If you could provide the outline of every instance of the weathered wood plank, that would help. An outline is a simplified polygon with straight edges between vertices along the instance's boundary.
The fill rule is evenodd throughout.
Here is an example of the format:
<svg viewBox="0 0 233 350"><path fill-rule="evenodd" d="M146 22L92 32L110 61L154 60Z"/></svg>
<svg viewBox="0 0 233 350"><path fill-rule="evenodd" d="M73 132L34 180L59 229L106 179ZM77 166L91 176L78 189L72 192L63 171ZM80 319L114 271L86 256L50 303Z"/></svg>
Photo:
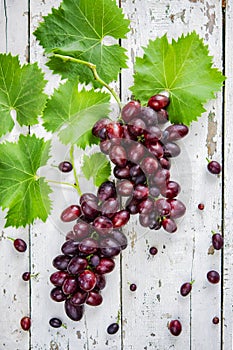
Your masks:
<svg viewBox="0 0 233 350"><path fill-rule="evenodd" d="M22 317L30 315L29 288L29 283L22 280L22 273L29 270L29 261L30 251L28 235L28 229L14 229L10 228L4 229L6 211L0 213L1 231L0 246L1 244L0 255L1 266L0 273L0 310L1 316L0 325L1 329L0 344L0 349L15 349L20 350L29 348L29 333L22 330L20 326L20 321ZM21 63L26 63L27 59L28 33L28 1L24 0L19 2L14 0L10 1L5 0L1 0L0 5L0 30L1 34L0 45L0 52L10 52L14 55L19 55ZM21 237L27 242L28 246L27 252L23 253L17 252L12 245L11 241L7 239L7 235L13 238ZM17 140L19 132L23 132L27 133L27 128L20 128L17 124L9 135L3 138L12 141Z"/></svg>
<svg viewBox="0 0 233 350"><path fill-rule="evenodd" d="M225 74L227 77L225 84L225 112L224 145L224 225L224 239L225 241L223 254L223 270L224 274L223 287L224 294L223 295L223 347L224 350L232 349L233 345L233 334L232 330L233 316L232 310L233 300L232 285L233 263L233 259L232 255L233 247L232 222L233 205L232 180L233 149L232 134L232 113L233 91L233 78L232 55L233 45L232 41L233 25L233 5L231 1L227 1L225 9Z"/></svg>
<svg viewBox="0 0 233 350"><path fill-rule="evenodd" d="M124 349L164 349L173 348L180 349L213 348L220 345L220 326L213 327L212 322L213 316L221 314L220 305L220 286L210 286L206 280L206 274L208 270L214 268L220 271L221 255L216 252L213 257L207 254L211 239L211 230L217 230L221 225L221 180L214 178L206 172L206 156L221 159L221 93L216 101L212 102L207 106L207 112L197 123L193 123L189 134L181 144L183 152L173 163L171 177L181 183L182 191L180 198L186 203L187 213L185 217L179 224L178 232L172 235L161 232L146 232L138 228L137 220L129 231L133 244L124 258L123 295ZM214 56L215 64L221 68L221 4L216 1L171 1L148 1L145 7L145 2L137 0L132 2L122 1L122 7L132 21L131 32L123 43L130 53L129 65L130 69L122 73L122 90L123 100L127 101L130 97L129 87L132 83L132 65L137 55L142 53L140 46L147 44L148 40L167 33L170 38L176 38L182 33L186 33L195 29L205 40ZM179 318L183 325L183 331L181 336L175 339L169 333L166 326L167 322L174 318ZM190 297L182 298L178 293L181 283L195 279L192 293ZM127 281L137 280L138 289L133 296L128 290ZM157 245L159 252L157 256L149 258L148 249L153 244ZM200 201L206 205L203 213L198 211L197 206Z"/></svg>

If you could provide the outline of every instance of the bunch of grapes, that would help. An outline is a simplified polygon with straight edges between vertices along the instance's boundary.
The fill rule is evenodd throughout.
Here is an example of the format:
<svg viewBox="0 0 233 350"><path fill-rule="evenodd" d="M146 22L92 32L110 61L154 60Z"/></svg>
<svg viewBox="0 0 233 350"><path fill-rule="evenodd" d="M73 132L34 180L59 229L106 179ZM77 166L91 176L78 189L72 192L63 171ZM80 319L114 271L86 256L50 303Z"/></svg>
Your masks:
<svg viewBox="0 0 233 350"><path fill-rule="evenodd" d="M168 122L168 113L165 108L169 105L169 99L166 95L158 94L150 98L147 107L143 107L138 101L131 101L123 107L121 115L121 121L113 122L106 118L99 120L94 126L92 131L94 135L100 139L100 148L103 153L107 154L114 165L113 174L118 181L116 186L119 197L128 197L124 207L131 215L139 214L139 221L142 226L157 230L162 227L168 232L172 233L177 230L176 219L184 215L186 209L184 204L179 200L175 198L179 194L181 189L178 183L170 179L170 171L171 164L170 159L179 155L181 151L176 141L187 135L188 131L188 127L181 124L173 124L162 130L159 126Z"/></svg>
<svg viewBox="0 0 233 350"><path fill-rule="evenodd" d="M170 125L164 131L158 126L168 121L168 114L165 108L169 103L168 97L164 95L155 95L150 98L147 107L142 107L138 101L131 101L122 108L121 121L112 122L108 118L97 121L92 130L93 134L100 138L100 148L103 153L107 154L114 165L113 173L117 181L105 181L99 187L96 195L92 193L84 193L80 198L79 204L69 206L61 213L61 221L66 222L77 220L72 230L66 236L66 241L61 248L62 254L57 256L53 261L53 266L58 270L50 276L50 280L54 287L51 292L51 298L58 302L65 301L65 311L68 317L76 321L82 318L85 304L96 306L102 303L101 291L105 286L106 282L105 275L113 270L115 265L114 259L121 251L127 247L127 238L120 229L130 220L130 215L139 214L139 221L142 226L157 230L163 227L167 232L174 233L177 229L175 220L183 215L186 209L184 204L176 198L181 189L178 183L170 180L170 158L178 156L181 148L174 142L185 136L188 132L188 128L183 125Z"/></svg>
<svg viewBox="0 0 233 350"><path fill-rule="evenodd" d="M65 301L65 311L68 317L75 321L81 320L84 310L84 304L92 306L99 306L102 302L101 290L105 287L106 281L105 274L110 273L115 267L114 257L127 247L127 239L123 232L119 229L128 222L130 216L128 211L124 210L119 210L119 204L115 184L110 181L106 181L100 186L96 195L88 193L83 194L80 198L80 205L73 205L65 209L61 215L61 220L65 222L76 220L73 230L68 233L66 237L66 241L61 248L62 254L54 258L53 265L58 271L54 272L49 278L54 287L51 292L51 298L55 301L60 302Z"/></svg>

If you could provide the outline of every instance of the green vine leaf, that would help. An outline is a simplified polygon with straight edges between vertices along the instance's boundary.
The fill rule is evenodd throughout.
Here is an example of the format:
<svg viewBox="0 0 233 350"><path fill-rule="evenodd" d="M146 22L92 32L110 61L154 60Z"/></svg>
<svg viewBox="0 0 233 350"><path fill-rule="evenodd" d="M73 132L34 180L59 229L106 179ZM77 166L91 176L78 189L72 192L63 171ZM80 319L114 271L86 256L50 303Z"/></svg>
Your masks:
<svg viewBox="0 0 233 350"><path fill-rule="evenodd" d="M110 163L105 155L99 152L95 153L90 156L84 155L83 160L82 172L87 179L93 178L93 182L95 186L99 187L103 182L108 180L111 174L111 167Z"/></svg>
<svg viewBox="0 0 233 350"><path fill-rule="evenodd" d="M21 134L17 143L13 143L7 142L0 144L0 205L3 210L8 208L5 227L11 226L18 227L33 223L34 220L38 218L45 222L50 212L51 204L49 197L51 190L44 178L37 176L37 170L42 166L46 165L49 156L50 142L38 138L34 135L29 135L25 136Z"/></svg>
<svg viewBox="0 0 233 350"><path fill-rule="evenodd" d="M110 95L106 93L94 91L93 89L89 90L82 89L81 91L78 91L78 81L76 80L68 81L57 89L48 101L43 116L44 126L47 131L58 132L58 137L63 144L75 144L84 150L86 147L99 142L99 140L92 135L91 130L96 121L108 115L110 110Z"/></svg>
<svg viewBox="0 0 233 350"><path fill-rule="evenodd" d="M169 43L166 35L149 42L148 46L144 50L144 54L143 58L136 58L134 84L131 88L135 98L140 100L145 105L150 97L165 90L169 91L170 97L170 103L168 107L169 119L172 123L182 123L188 125L193 121L196 121L199 116L205 111L204 104L209 100L215 98L215 92L219 91L225 78L218 69L212 67L212 58L209 54L208 47L204 45L203 40L199 37L197 33L193 32L185 36L183 34L177 41L173 40Z"/></svg>
<svg viewBox="0 0 233 350"><path fill-rule="evenodd" d="M53 9L51 14L45 17L44 20L37 29L34 34L47 53L53 52L74 57L87 62L90 62L96 65L99 76L107 83L116 80L121 69L127 67L126 63L127 57L125 53L126 50L117 44L113 45L106 45L104 41L106 37L111 37L115 39L126 38L126 35L129 30L129 20L125 19L121 9L116 5L115 1L109 0L88 0L88 7L86 0L64 0L58 9ZM85 66L70 62L64 62L59 58L51 57L48 66L56 73L61 74L63 78L72 78L79 75L81 82L89 83L90 82L94 83L94 78L89 68Z"/></svg>
<svg viewBox="0 0 233 350"><path fill-rule="evenodd" d="M1 136L12 130L14 126L14 122L11 116L11 110L15 110L17 122L21 125L32 125L38 123L38 116L41 115L43 108L44 108L47 96L42 92L46 84L42 71L38 68L37 64L27 64L20 67L19 58L10 54L0 54L0 121L0 136Z"/></svg>

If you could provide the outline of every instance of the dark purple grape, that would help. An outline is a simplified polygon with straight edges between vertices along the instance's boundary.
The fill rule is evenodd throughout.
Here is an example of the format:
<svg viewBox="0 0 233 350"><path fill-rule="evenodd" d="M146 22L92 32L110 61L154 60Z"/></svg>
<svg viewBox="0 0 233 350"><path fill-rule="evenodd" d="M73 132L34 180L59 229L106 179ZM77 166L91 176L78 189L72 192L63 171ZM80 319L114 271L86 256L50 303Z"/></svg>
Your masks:
<svg viewBox="0 0 233 350"><path fill-rule="evenodd" d="M158 249L156 247L152 247L149 249L149 253L152 255L156 255L158 253Z"/></svg>
<svg viewBox="0 0 233 350"><path fill-rule="evenodd" d="M59 170L62 172L68 173L68 172L72 171L73 167L71 163L68 161L65 161L61 162L58 166Z"/></svg>
<svg viewBox="0 0 233 350"><path fill-rule="evenodd" d="M172 335L177 336L179 336L182 330L182 326L180 321L178 320L173 320L171 321L170 321L169 325L169 329Z"/></svg>
<svg viewBox="0 0 233 350"><path fill-rule="evenodd" d="M154 208L154 200L150 199L152 198L148 198L142 201L138 204L138 210L140 214L149 214Z"/></svg>
<svg viewBox="0 0 233 350"><path fill-rule="evenodd" d="M108 138L111 139L121 139L123 136L123 128L121 124L117 122L111 122L107 124L106 129L106 133Z"/></svg>
<svg viewBox="0 0 233 350"><path fill-rule="evenodd" d="M152 223L150 224L149 228L152 230L159 230L161 228L162 224L162 219L161 221L159 217L158 219L154 219Z"/></svg>
<svg viewBox="0 0 233 350"><path fill-rule="evenodd" d="M163 144L159 141L151 143L152 142L146 141L145 140L145 145L151 154L153 154L155 157L160 158L164 156L164 151Z"/></svg>
<svg viewBox="0 0 233 350"><path fill-rule="evenodd" d="M23 239L17 238L13 240L13 244L15 249L19 252L25 252L27 249L27 245L26 243Z"/></svg>
<svg viewBox="0 0 233 350"><path fill-rule="evenodd" d="M219 233L214 233L212 236L212 242L213 246L216 250L220 250L223 246L223 242L224 243L222 235Z"/></svg>
<svg viewBox="0 0 233 350"><path fill-rule="evenodd" d="M155 126L151 126L145 133L144 131L144 136L145 140L151 143L152 145L155 141L156 142L161 139L162 135L162 131L161 130L158 126L154 125Z"/></svg>
<svg viewBox="0 0 233 350"><path fill-rule="evenodd" d="M216 161L210 161L207 166L208 171L213 174L219 174L221 171L221 165Z"/></svg>
<svg viewBox="0 0 233 350"><path fill-rule="evenodd" d="M96 283L96 278L95 273L89 270L85 270L78 276L78 280L79 286L82 290L89 292L90 291L95 287Z"/></svg>
<svg viewBox="0 0 233 350"><path fill-rule="evenodd" d="M81 305L85 303L88 296L88 292L86 292L80 289L81 290L75 291L77 292L70 297L70 302L75 306Z"/></svg>
<svg viewBox="0 0 233 350"><path fill-rule="evenodd" d="M167 186L161 187L161 189L160 190L162 195L167 198L169 199L173 199L175 197L180 193L181 189L180 185L177 182L173 181L168 181L166 185Z"/></svg>
<svg viewBox="0 0 233 350"><path fill-rule="evenodd" d="M150 186L149 189L149 195L155 198L159 197L160 193L160 191L158 187L154 186Z"/></svg>
<svg viewBox="0 0 233 350"><path fill-rule="evenodd" d="M117 212L116 212L112 218L113 227L116 228L122 227L122 226L126 225L130 218L130 214L128 210L121 210Z"/></svg>
<svg viewBox="0 0 233 350"><path fill-rule="evenodd" d="M76 205L72 205L63 210L60 217L63 222L70 222L76 220L81 214L80 206Z"/></svg>
<svg viewBox="0 0 233 350"><path fill-rule="evenodd" d="M102 236L105 236L110 234L113 228L113 224L111 220L108 217L104 216L100 216L96 218L93 223L93 226L97 233L98 233Z"/></svg>
<svg viewBox="0 0 233 350"><path fill-rule="evenodd" d="M130 177L132 177L133 178L141 175L144 174L140 166L141 165L133 165L130 169Z"/></svg>
<svg viewBox="0 0 233 350"><path fill-rule="evenodd" d="M71 276L68 276L65 280L62 286L62 290L65 295L68 295L73 294L77 291L78 287L78 283L75 277Z"/></svg>
<svg viewBox="0 0 233 350"><path fill-rule="evenodd" d="M91 220L93 221L99 214L99 209L98 205L95 201L89 200L85 201L83 201L81 205L81 209L83 214L86 218Z"/></svg>
<svg viewBox="0 0 233 350"><path fill-rule="evenodd" d="M141 175L133 177L131 179L135 186L136 185L142 185L146 184L147 180L145 175L144 174L143 172Z"/></svg>
<svg viewBox="0 0 233 350"><path fill-rule="evenodd" d="M103 216L110 218L118 211L119 207L119 200L114 198L110 198L108 199L102 203L100 209ZM128 180L124 180L122 181L126 181Z"/></svg>
<svg viewBox="0 0 233 350"><path fill-rule="evenodd" d="M117 183L117 192L120 196L124 197L125 195L126 197L131 195L133 192L133 183L130 181L126 179L124 179Z"/></svg>
<svg viewBox="0 0 233 350"><path fill-rule="evenodd" d="M128 125L128 129L131 135L135 136L139 136L143 135L144 131L145 129L146 131L146 125L142 118L137 117L135 118L133 118Z"/></svg>
<svg viewBox="0 0 233 350"><path fill-rule="evenodd" d="M100 186L98 190L97 196L98 198L101 202L105 201L110 198L116 198L117 194L116 193L116 188L114 182L108 181L104 181Z"/></svg>
<svg viewBox="0 0 233 350"><path fill-rule="evenodd" d="M159 124L163 124L167 123L169 119L168 113L165 109L161 109L157 112L158 122Z"/></svg>
<svg viewBox="0 0 233 350"><path fill-rule="evenodd" d="M177 226L174 220L170 218L164 218L162 221L162 225L165 231L170 232L168 233L173 233L177 230Z"/></svg>
<svg viewBox="0 0 233 350"><path fill-rule="evenodd" d="M120 167L125 167L127 163L128 159L127 158L127 154L124 148L120 145L115 145L110 149L109 156L110 158L113 163Z"/></svg>
<svg viewBox="0 0 233 350"><path fill-rule="evenodd" d="M75 240L76 238L75 233L73 231L69 231L66 235L66 240Z"/></svg>
<svg viewBox="0 0 233 350"><path fill-rule="evenodd" d="M150 176L151 175L155 174L157 172L159 165L159 164L156 158L149 156L143 159L140 165L142 169L145 174Z"/></svg>
<svg viewBox="0 0 233 350"><path fill-rule="evenodd" d="M78 240L80 240L87 237L91 232L92 230L92 228L90 224L80 219L79 218L77 222L73 227L73 231L75 235L74 237Z"/></svg>
<svg viewBox="0 0 233 350"><path fill-rule="evenodd" d="M157 112L151 108L149 107L141 107L140 117L144 120L147 126L154 126L158 123L158 119Z"/></svg>
<svg viewBox="0 0 233 350"><path fill-rule="evenodd" d="M205 207L203 203L199 203L198 205L198 209L202 211L202 209L203 211Z"/></svg>
<svg viewBox="0 0 233 350"><path fill-rule="evenodd" d="M138 115L141 109L141 106L139 102L137 101L130 101L122 108L121 113L122 119L127 123L131 121L134 117Z"/></svg>
<svg viewBox="0 0 233 350"><path fill-rule="evenodd" d="M207 278L209 282L213 284L217 284L220 280L220 276L218 272L214 270L212 270L207 273Z"/></svg>
<svg viewBox="0 0 233 350"><path fill-rule="evenodd" d="M176 219L181 217L185 214L186 210L186 208L184 204L179 200L175 199L169 199L167 200L171 207L170 216L171 218Z"/></svg>
<svg viewBox="0 0 233 350"><path fill-rule="evenodd" d="M180 148L176 143L172 142L167 142L164 146L164 156L170 158L176 157L181 153L181 149Z"/></svg>
<svg viewBox="0 0 233 350"><path fill-rule="evenodd" d="M68 266L67 269L70 274L74 275L78 274L82 272L87 268L88 264L88 263L87 259L78 256L74 256L70 261Z"/></svg>
<svg viewBox="0 0 233 350"><path fill-rule="evenodd" d="M127 238L125 234L119 230L113 230L110 235L114 240L118 242L119 246L122 249L120 250L124 250L127 247L128 243L128 242Z"/></svg>
<svg viewBox="0 0 233 350"><path fill-rule="evenodd" d="M189 129L186 125L180 124L174 124L169 126L165 129L166 137L166 141L176 141L181 139L187 135L189 131Z"/></svg>
<svg viewBox="0 0 233 350"><path fill-rule="evenodd" d="M86 300L86 304L92 306L97 306L101 304L103 300L102 296L98 291L92 290L94 291L90 291Z"/></svg>
<svg viewBox="0 0 233 350"><path fill-rule="evenodd" d="M166 96L161 94L157 94L151 97L150 98L148 102L148 106L156 111L158 111L163 108L168 106L169 102L169 98Z"/></svg>
<svg viewBox="0 0 233 350"><path fill-rule="evenodd" d="M107 140L109 139L105 140L102 140L99 145L101 152L105 154L109 155L110 150L112 146L112 144L111 140Z"/></svg>
<svg viewBox="0 0 233 350"><path fill-rule="evenodd" d="M156 200L155 203L155 207L156 211L159 215L163 217L166 216L170 216L171 210L171 206L169 202L165 199L159 198L161 199Z"/></svg>
<svg viewBox="0 0 233 350"><path fill-rule="evenodd" d="M99 266L98 265L100 261L100 257L96 254L95 254L91 256L89 262L89 264L93 267Z"/></svg>
<svg viewBox="0 0 233 350"><path fill-rule="evenodd" d="M29 281L31 276L31 273L29 272L24 272L22 275L22 279L25 281Z"/></svg>
<svg viewBox="0 0 233 350"><path fill-rule="evenodd" d="M80 252L87 254L92 254L96 252L98 248L98 242L94 239L90 237L86 237L88 238L85 238L80 242L79 247Z"/></svg>
<svg viewBox="0 0 233 350"><path fill-rule="evenodd" d="M98 290L103 290L105 288L106 284L106 279L104 275L102 274L97 274L96 272L96 282L95 289Z"/></svg>
<svg viewBox="0 0 233 350"><path fill-rule="evenodd" d="M67 296L65 295L60 287L56 287L51 290L50 295L51 299L57 302L62 302L66 300L67 298Z"/></svg>
<svg viewBox="0 0 233 350"><path fill-rule="evenodd" d="M137 285L135 284L130 284L130 289L132 292L136 291L137 287Z"/></svg>
<svg viewBox="0 0 233 350"><path fill-rule="evenodd" d="M181 285L180 290L180 294L184 297L186 296L191 292L192 288L193 281L191 282L186 282Z"/></svg>
<svg viewBox="0 0 233 350"><path fill-rule="evenodd" d="M170 160L165 157L161 157L159 160L159 162L162 168L165 169L169 170L171 167L171 165Z"/></svg>
<svg viewBox="0 0 233 350"><path fill-rule="evenodd" d="M98 120L95 124L92 129L92 134L97 137L103 139L107 138L106 137L106 126L112 121L106 118L104 118L99 120Z"/></svg>
<svg viewBox="0 0 233 350"><path fill-rule="evenodd" d="M63 254L67 255L71 254L69 255L74 255L78 252L79 242L74 240L69 240L67 241L62 245L61 250Z"/></svg>
<svg viewBox="0 0 233 350"><path fill-rule="evenodd" d="M59 270L66 270L69 263L71 259L71 256L65 255L60 255L54 258L52 263L55 268Z"/></svg>
<svg viewBox="0 0 233 350"><path fill-rule="evenodd" d="M107 333L111 335L117 333L119 329L119 327L118 323L114 323L110 324L107 328Z"/></svg>
<svg viewBox="0 0 233 350"><path fill-rule="evenodd" d="M153 218L149 217L151 216L147 214L140 214L139 217L139 222L142 227L150 227L148 226L152 225L153 221Z"/></svg>
<svg viewBox="0 0 233 350"><path fill-rule="evenodd" d="M166 169L159 169L152 177L151 175L150 182L151 184L160 188L166 186L170 178L170 172Z"/></svg>
<svg viewBox="0 0 233 350"><path fill-rule="evenodd" d="M147 186L145 185L139 184L135 186L133 194L133 198L137 200L143 200L147 198L149 194L149 190Z"/></svg>
<svg viewBox="0 0 233 350"><path fill-rule="evenodd" d="M114 176L118 179L129 179L130 177L130 167L131 166L127 165L123 168L119 167L120 166L115 166L113 170L113 172Z"/></svg>
<svg viewBox="0 0 233 350"><path fill-rule="evenodd" d="M84 202L86 202L90 200L91 201L98 203L98 199L97 196L91 193L84 193L83 195L82 193L82 197L81 195L79 202L80 200L80 205Z"/></svg>
<svg viewBox="0 0 233 350"><path fill-rule="evenodd" d="M101 274L100 275L112 272L115 266L115 263L113 259L109 258L101 258L100 261L99 265L97 266L95 270L97 274Z"/></svg>
<svg viewBox="0 0 233 350"><path fill-rule="evenodd" d="M145 154L146 148L142 144L138 142L133 142L132 140L132 143L127 149L128 160L132 162L137 164L141 161Z"/></svg>
<svg viewBox="0 0 233 350"><path fill-rule="evenodd" d="M125 207L128 212L132 215L136 215L135 214L139 213L139 205L140 201L134 198L128 198L128 200L126 202Z"/></svg>
<svg viewBox="0 0 233 350"><path fill-rule="evenodd" d="M120 252L121 251L119 243L112 238L110 237L105 237L107 238L103 238L100 242L100 251L102 255L102 256L107 257L112 257L117 256Z"/></svg>
<svg viewBox="0 0 233 350"><path fill-rule="evenodd" d="M67 299L65 302L65 311L67 315L70 319L74 321L78 321L82 319L83 315L84 309L83 305L74 306L71 302L70 299Z"/></svg>
<svg viewBox="0 0 233 350"><path fill-rule="evenodd" d="M62 321L60 319L56 318L51 318L49 321L50 326L54 328L60 328L62 325Z"/></svg>
<svg viewBox="0 0 233 350"><path fill-rule="evenodd" d="M65 271L58 271L54 272L50 277L50 280L53 285L60 287L62 286L65 280L68 276L68 273Z"/></svg>
<svg viewBox="0 0 233 350"><path fill-rule="evenodd" d="M219 323L219 317L215 316L212 320L212 323L216 325L217 324Z"/></svg>
<svg viewBox="0 0 233 350"><path fill-rule="evenodd" d="M24 317L20 320L20 323L21 327L24 331L28 331L30 329L31 325L31 318L26 316Z"/></svg>

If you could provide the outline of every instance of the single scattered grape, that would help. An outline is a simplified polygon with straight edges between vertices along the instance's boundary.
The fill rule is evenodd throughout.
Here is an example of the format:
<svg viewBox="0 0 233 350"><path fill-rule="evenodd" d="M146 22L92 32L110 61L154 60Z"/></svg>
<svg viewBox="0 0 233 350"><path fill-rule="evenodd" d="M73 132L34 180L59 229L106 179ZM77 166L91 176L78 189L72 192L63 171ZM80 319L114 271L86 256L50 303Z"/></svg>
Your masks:
<svg viewBox="0 0 233 350"><path fill-rule="evenodd" d="M132 292L136 291L137 287L137 285L133 283L134 284L130 284L130 289Z"/></svg>
<svg viewBox="0 0 233 350"><path fill-rule="evenodd" d="M223 242L223 238L221 234L219 233L217 233L213 232L212 239L212 244L214 248L214 249L218 250L222 249L224 241Z"/></svg>
<svg viewBox="0 0 233 350"><path fill-rule="evenodd" d="M51 318L49 321L50 326L54 328L60 328L62 325L62 321L58 318Z"/></svg>
<svg viewBox="0 0 233 350"><path fill-rule="evenodd" d="M219 162L215 161L209 161L207 167L208 171L212 174L218 175L219 173L220 175L221 169L221 164L220 166Z"/></svg>
<svg viewBox="0 0 233 350"><path fill-rule="evenodd" d="M170 321L170 322L168 327L172 335L177 336L179 336L182 330L182 326L180 321L178 320L174 320Z"/></svg>
<svg viewBox="0 0 233 350"><path fill-rule="evenodd" d="M217 324L219 323L219 317L215 316L212 320L212 323L216 325Z"/></svg>
<svg viewBox="0 0 233 350"><path fill-rule="evenodd" d="M213 284L217 284L220 280L220 276L218 272L214 270L212 270L207 273L207 278L209 282Z"/></svg>
<svg viewBox="0 0 233 350"><path fill-rule="evenodd" d="M65 161L61 162L58 166L59 170L62 172L68 173L68 172L72 171L73 167L71 163L68 161Z"/></svg>
<svg viewBox="0 0 233 350"><path fill-rule="evenodd" d="M28 331L30 329L31 325L31 321L30 317L24 316L26 317L23 317L20 321L21 328L25 331Z"/></svg>
<svg viewBox="0 0 233 350"><path fill-rule="evenodd" d="M118 323L113 323L109 325L107 329L107 333L112 335L113 334L117 333L119 329L119 327Z"/></svg>
<svg viewBox="0 0 233 350"><path fill-rule="evenodd" d="M156 247L152 247L149 249L149 253L152 255L156 255L158 253L158 249Z"/></svg>
<svg viewBox="0 0 233 350"><path fill-rule="evenodd" d="M203 203L199 203L198 205L198 209L202 211L202 209L203 211L205 207Z"/></svg>

